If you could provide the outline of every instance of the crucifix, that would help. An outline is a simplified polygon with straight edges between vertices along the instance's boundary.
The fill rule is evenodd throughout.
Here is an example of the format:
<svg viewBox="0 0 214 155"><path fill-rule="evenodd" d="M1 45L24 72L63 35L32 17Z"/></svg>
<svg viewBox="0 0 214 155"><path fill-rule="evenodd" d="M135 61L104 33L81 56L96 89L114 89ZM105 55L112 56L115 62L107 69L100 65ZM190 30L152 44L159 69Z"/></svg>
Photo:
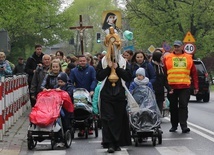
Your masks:
<svg viewBox="0 0 214 155"><path fill-rule="evenodd" d="M82 19L82 15L80 15L79 18L79 22L80 26L74 27L70 27L70 29L75 29L79 31L80 35L81 50L83 56L84 51L83 48L83 34L84 30L89 28L93 28L93 26L83 26L82 22L83 24Z"/></svg>

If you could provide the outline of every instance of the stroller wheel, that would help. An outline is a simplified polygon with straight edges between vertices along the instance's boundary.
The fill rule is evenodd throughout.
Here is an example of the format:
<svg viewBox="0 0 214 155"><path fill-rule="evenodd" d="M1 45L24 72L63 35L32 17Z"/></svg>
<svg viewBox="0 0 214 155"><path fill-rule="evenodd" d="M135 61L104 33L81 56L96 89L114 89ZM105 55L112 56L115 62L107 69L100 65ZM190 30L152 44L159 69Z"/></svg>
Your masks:
<svg viewBox="0 0 214 155"><path fill-rule="evenodd" d="M94 123L95 136L96 137L98 137L98 122L96 120Z"/></svg>
<svg viewBox="0 0 214 155"><path fill-rule="evenodd" d="M71 133L72 139L74 139L74 135L75 131L73 127L71 129Z"/></svg>
<svg viewBox="0 0 214 155"><path fill-rule="evenodd" d="M160 130L158 133L158 144L162 144L162 132Z"/></svg>
<svg viewBox="0 0 214 155"><path fill-rule="evenodd" d="M156 146L156 137L152 137L152 142L153 146Z"/></svg>
<svg viewBox="0 0 214 155"><path fill-rule="evenodd" d="M138 138L136 137L134 139L135 145L137 148L138 144Z"/></svg>
<svg viewBox="0 0 214 155"><path fill-rule="evenodd" d="M88 132L89 130L87 126L85 129L85 139L88 139Z"/></svg>
<svg viewBox="0 0 214 155"><path fill-rule="evenodd" d="M64 139L66 148L69 148L71 146L72 142L72 134L70 130L67 130L65 134L65 135Z"/></svg>
<svg viewBox="0 0 214 155"><path fill-rule="evenodd" d="M37 141L35 141L31 138L28 138L28 149L31 150L34 148L35 148L36 144L37 146Z"/></svg>
<svg viewBox="0 0 214 155"><path fill-rule="evenodd" d="M51 139L51 148L53 151L55 144L55 143L54 139Z"/></svg>

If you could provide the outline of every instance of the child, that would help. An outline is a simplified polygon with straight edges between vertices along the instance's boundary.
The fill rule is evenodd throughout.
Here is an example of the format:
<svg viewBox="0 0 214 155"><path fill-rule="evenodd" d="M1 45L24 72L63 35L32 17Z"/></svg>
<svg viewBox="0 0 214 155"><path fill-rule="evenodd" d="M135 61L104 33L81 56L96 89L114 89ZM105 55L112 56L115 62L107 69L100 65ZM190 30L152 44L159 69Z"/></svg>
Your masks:
<svg viewBox="0 0 214 155"><path fill-rule="evenodd" d="M73 92L74 88L73 84L69 83L69 78L67 74L63 72L61 72L57 77L57 85L55 85L54 89L55 87L57 91L63 90L67 92L68 92L68 93L71 98L72 101L73 99Z"/></svg>
<svg viewBox="0 0 214 155"><path fill-rule="evenodd" d="M67 74L63 72L61 72L57 77L57 85L55 85L56 91L61 91L63 90L67 92L71 98L72 101L73 99L73 92L74 86L70 83L69 82L69 78ZM65 132L69 129L71 128L71 120L73 117L73 113L68 112L62 107L61 111L60 112L61 117L62 121L62 124L64 132ZM63 147L64 145L64 143L60 143L56 145L59 147ZM73 106L72 104L71 106Z"/></svg>
<svg viewBox="0 0 214 155"><path fill-rule="evenodd" d="M148 78L146 77L145 76L145 69L140 67L140 68L137 69L136 73L136 77L135 77L133 82L130 84L129 91L132 93L135 88L140 85L145 85L152 89L153 90L152 84L150 83Z"/></svg>
<svg viewBox="0 0 214 155"><path fill-rule="evenodd" d="M44 78L42 83L41 85L41 89L44 91L48 91L49 89L53 89L54 87L57 83L57 78L58 74L62 71L61 68L60 62L59 59L54 59L51 63L50 68L48 72Z"/></svg>

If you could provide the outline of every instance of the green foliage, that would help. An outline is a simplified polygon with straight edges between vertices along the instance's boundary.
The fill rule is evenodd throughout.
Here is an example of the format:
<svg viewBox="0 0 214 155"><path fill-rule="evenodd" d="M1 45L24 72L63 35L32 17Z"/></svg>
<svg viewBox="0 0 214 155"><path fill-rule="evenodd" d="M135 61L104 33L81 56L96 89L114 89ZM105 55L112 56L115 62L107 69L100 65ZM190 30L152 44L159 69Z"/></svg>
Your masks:
<svg viewBox="0 0 214 155"><path fill-rule="evenodd" d="M62 42L68 42L71 38L75 38L76 42L76 47L78 47L79 37L77 31L68 29L72 26L79 26L79 15L82 15L83 19L83 25L93 26L93 29L89 30L85 30L84 37L84 43L85 51L91 52L95 50L100 50L101 46L96 44L96 32L101 32L101 24L102 12L105 10L112 10L116 9L112 2L114 0L102 0L102 2L98 2L97 0L75 0L70 7L60 12L60 0L24 0L18 1L6 0L2 0L0 4L0 29L4 28L4 29L8 31L11 40L12 50L8 58L16 63L17 59L17 55L26 58L33 53L35 44L41 44L47 46ZM49 41L45 43L43 40L43 37Z"/></svg>
<svg viewBox="0 0 214 155"><path fill-rule="evenodd" d="M69 27L73 26L71 27L79 26L79 15L82 15L83 26L93 26L93 29L85 29L84 32L84 52L89 52L95 54L97 50L99 53L102 48L103 48L101 44L97 44L96 39L96 34L97 32L101 32L102 20L102 15L103 11L108 10L119 10L113 5L113 1L111 0L102 0L102 2L98 2L97 0L75 0L72 6L71 6L64 12L67 14L69 14L73 16L74 19L75 17L75 23L70 23ZM72 30L75 35L74 36L77 44L79 41L79 35L78 31ZM81 49L76 46L76 49L74 49L78 52Z"/></svg>
<svg viewBox="0 0 214 155"><path fill-rule="evenodd" d="M128 20L131 27L134 31L134 36L136 43L136 47L140 49L147 49L151 44L157 47L161 47L163 42L166 41L171 44L175 40L183 40L185 34L189 31L192 33L196 40L196 45L197 49L196 56L200 57L204 57L207 53L213 52L213 45L212 41L214 38L214 1L212 0L175 0L157 0L159 1L151 0L132 0L127 4L126 17Z"/></svg>

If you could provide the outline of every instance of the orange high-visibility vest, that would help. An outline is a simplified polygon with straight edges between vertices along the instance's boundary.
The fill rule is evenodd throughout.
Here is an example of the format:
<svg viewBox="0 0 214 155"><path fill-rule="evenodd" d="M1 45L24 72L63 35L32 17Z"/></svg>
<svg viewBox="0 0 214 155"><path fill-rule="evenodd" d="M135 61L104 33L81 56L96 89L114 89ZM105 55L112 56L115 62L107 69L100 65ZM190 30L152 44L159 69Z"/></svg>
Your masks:
<svg viewBox="0 0 214 155"><path fill-rule="evenodd" d="M191 84L190 77L190 71L193 64L192 56L188 54L184 53L179 55L174 55L176 54L172 53L168 55L166 55L165 59L165 63L167 71L167 76L168 82L170 85L179 84L185 84L189 85Z"/></svg>

